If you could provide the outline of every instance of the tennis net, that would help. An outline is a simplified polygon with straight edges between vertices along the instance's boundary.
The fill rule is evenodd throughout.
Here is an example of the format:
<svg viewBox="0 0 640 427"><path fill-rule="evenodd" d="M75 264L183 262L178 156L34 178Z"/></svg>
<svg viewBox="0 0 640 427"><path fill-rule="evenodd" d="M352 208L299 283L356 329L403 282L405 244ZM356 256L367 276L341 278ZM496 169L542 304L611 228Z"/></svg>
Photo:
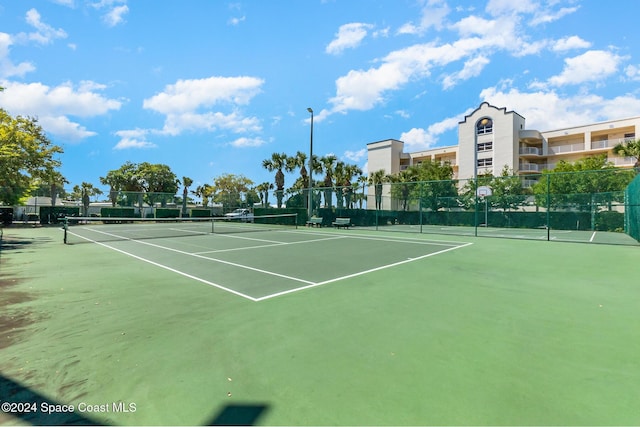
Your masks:
<svg viewBox="0 0 640 427"><path fill-rule="evenodd" d="M278 214L261 216L243 217L166 218L137 218L67 217L64 221L64 243L71 244L89 242L103 242L114 241L207 236L214 234L225 234L251 232L264 232L297 228L297 214Z"/></svg>

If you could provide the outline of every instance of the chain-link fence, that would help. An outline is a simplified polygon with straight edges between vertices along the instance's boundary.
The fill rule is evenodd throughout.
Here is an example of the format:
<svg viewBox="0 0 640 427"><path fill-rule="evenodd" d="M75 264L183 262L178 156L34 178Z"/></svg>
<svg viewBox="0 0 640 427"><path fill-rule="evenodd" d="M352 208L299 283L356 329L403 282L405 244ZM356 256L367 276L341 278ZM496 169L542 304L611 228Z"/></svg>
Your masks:
<svg viewBox="0 0 640 427"><path fill-rule="evenodd" d="M628 235L639 241L640 241L640 175L637 175L631 183L627 186L625 193L626 199L625 222L625 230Z"/></svg>

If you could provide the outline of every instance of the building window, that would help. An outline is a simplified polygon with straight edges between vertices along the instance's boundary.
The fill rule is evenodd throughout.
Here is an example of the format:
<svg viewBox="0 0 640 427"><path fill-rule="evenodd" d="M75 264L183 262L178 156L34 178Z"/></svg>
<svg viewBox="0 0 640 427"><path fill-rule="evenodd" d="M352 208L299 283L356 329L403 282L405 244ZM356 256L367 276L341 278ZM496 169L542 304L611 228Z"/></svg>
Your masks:
<svg viewBox="0 0 640 427"><path fill-rule="evenodd" d="M477 152L486 151L492 150L492 142L483 142L477 144Z"/></svg>
<svg viewBox="0 0 640 427"><path fill-rule="evenodd" d="M477 135L489 134L492 133L493 121L489 118L483 118L477 123L476 130Z"/></svg>
<svg viewBox="0 0 640 427"><path fill-rule="evenodd" d="M492 158L483 158L477 160L477 167L491 167L492 165Z"/></svg>

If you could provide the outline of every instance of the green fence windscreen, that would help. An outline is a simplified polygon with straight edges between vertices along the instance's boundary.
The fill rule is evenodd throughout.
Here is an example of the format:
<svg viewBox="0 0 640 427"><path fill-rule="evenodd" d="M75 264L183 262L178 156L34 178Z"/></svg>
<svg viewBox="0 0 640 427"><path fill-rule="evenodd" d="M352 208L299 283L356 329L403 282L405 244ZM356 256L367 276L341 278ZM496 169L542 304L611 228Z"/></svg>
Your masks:
<svg viewBox="0 0 640 427"><path fill-rule="evenodd" d="M626 189L625 194L626 198L625 221L625 229L626 233L640 242L640 173L633 180Z"/></svg>

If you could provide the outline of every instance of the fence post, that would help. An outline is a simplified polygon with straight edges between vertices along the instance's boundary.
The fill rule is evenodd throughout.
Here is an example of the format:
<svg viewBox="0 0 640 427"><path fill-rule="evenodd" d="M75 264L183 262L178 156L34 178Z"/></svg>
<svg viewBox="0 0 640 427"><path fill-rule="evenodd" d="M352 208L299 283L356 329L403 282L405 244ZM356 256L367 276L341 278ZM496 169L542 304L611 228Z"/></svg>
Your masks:
<svg viewBox="0 0 640 427"><path fill-rule="evenodd" d="M550 220L550 174L547 174L546 177L547 181L546 190L546 206L547 212L546 217L547 239L549 242L550 240L550 228L551 230Z"/></svg>

